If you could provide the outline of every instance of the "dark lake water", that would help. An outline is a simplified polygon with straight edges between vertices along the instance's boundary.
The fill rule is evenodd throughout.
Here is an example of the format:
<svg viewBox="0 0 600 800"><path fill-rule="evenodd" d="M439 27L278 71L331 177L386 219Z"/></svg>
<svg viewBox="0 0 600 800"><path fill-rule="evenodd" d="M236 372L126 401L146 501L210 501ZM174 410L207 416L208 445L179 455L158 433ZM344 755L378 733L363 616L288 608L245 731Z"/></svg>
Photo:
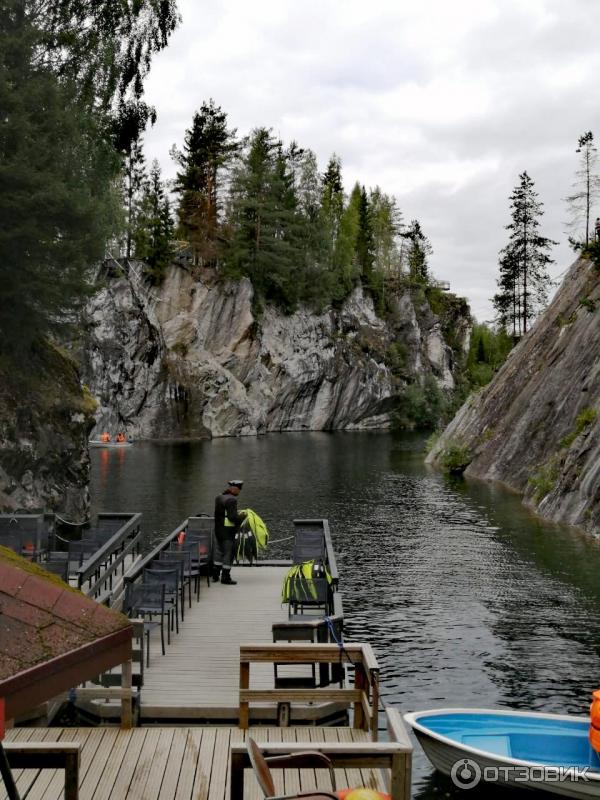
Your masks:
<svg viewBox="0 0 600 800"><path fill-rule="evenodd" d="M274 540L289 535L294 517L327 517L330 521L340 571L349 640L372 642L381 665L383 701L399 705L403 711L449 706L503 707L587 714L591 691L600 685L600 541L572 530L542 523L523 508L515 495L481 483L449 479L424 466L422 437L359 433L304 433L181 444L139 443L127 450L94 450L92 496L96 511L142 511L148 542L164 535L190 514L212 511L213 500L229 477L246 480L241 500L265 517ZM451 783L433 772L417 745L414 763L414 796L419 799L456 796ZM489 788L470 791L470 800L491 796ZM274 546L271 555L278 556L286 545Z"/></svg>

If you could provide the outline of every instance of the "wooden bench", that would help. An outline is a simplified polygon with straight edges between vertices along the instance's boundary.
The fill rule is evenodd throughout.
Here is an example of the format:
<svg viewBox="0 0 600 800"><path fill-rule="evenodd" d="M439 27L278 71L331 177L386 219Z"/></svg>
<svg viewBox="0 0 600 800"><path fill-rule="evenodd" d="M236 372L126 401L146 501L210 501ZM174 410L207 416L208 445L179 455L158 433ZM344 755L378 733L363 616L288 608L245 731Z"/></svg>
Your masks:
<svg viewBox="0 0 600 800"><path fill-rule="evenodd" d="M65 800L79 800L79 770L81 745L77 743L48 742L38 743L3 742L2 744L10 769L65 769Z"/></svg>
<svg viewBox="0 0 600 800"><path fill-rule="evenodd" d="M389 792L393 800L409 800L411 783L412 745L400 714L397 709L386 708L387 724L390 741L386 743L374 742L321 742L309 741L293 743L258 743L264 757L281 756L308 750L317 751L327 756L331 760L333 768L384 769L388 777ZM231 744L231 765L230 800L243 800L244 784L244 770L251 767L245 743ZM271 763L270 768L275 770L276 766Z"/></svg>

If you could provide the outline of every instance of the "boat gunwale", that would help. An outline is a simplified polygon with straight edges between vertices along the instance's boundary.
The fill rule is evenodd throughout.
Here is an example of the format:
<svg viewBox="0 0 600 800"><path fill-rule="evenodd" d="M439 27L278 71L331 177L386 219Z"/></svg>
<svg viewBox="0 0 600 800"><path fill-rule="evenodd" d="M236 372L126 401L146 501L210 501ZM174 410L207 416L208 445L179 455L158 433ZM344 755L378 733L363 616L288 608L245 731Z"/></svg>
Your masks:
<svg viewBox="0 0 600 800"><path fill-rule="evenodd" d="M403 719L417 733L438 741L443 744L470 754L495 760L500 763L509 766L518 766L556 769L556 765L504 756L493 752L479 749L450 738L431 730L418 721L420 716L431 715L439 716L449 714L477 715L486 714L501 716L516 716L524 718L530 718L589 723L589 717L584 716L528 711L499 710L476 708L460 708L452 707L403 713ZM586 774L587 779L596 782L600 782L600 773L590 766L590 772Z"/></svg>

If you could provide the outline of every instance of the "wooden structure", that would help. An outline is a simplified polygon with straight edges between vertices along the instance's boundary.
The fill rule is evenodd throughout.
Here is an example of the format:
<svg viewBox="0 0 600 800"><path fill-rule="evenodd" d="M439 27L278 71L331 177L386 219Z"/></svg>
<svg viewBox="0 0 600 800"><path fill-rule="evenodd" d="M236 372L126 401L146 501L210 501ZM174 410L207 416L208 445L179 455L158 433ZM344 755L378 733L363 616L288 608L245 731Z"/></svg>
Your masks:
<svg viewBox="0 0 600 800"><path fill-rule="evenodd" d="M335 703L352 704L354 711L354 728L369 731L373 740L377 742L378 730L379 683L379 668L370 645L345 643L342 648L335 644L244 644L240 646L239 709L239 724L242 729L248 729L249 723L250 702L267 702L280 704L305 703ZM340 688L330 685L316 688L250 688L250 667L252 663L259 664L271 663L280 665L333 664L348 665L354 666L354 688Z"/></svg>
<svg viewBox="0 0 600 800"><path fill-rule="evenodd" d="M385 777L379 768L389 766L397 748L392 748L392 754L359 758L360 751L376 748L381 755L388 746L379 744L373 745L365 731L332 727L277 728L272 726L251 727L247 732L234 727L151 727L126 730L110 727L86 728L16 728L7 732L8 747L23 746L32 740L80 747L79 800L228 800L231 796L231 769L233 752L236 794L242 789L244 800L258 800L262 797L257 782L249 769L245 769L245 738L249 734L261 745L288 751L294 748L313 749L338 746L346 751L346 761L338 754L335 773L338 787L362 785L387 792ZM64 769L15 769L17 789L30 800L62 800L65 783ZM276 784L281 794L328 787L328 771L310 769L275 772ZM404 800L408 795L396 794L393 800ZM6 799L0 782L0 800ZM241 759L236 750L240 745L242 749ZM406 742L406 755L411 744Z"/></svg>
<svg viewBox="0 0 600 800"><path fill-rule="evenodd" d="M265 757L275 757L298 753L308 750L315 750L329 757L335 770L343 769L347 771L341 783L336 773L337 788L363 786L381 789L380 783L370 775L365 781L365 770L382 770L385 785L383 790L391 795L392 800L409 800L412 762L412 746L398 710L388 708L386 712L388 728L389 742L383 743L371 742L354 738L337 741L331 739L322 744L307 736L302 739L302 733L297 729L298 739L295 744L290 742L274 743L263 736L256 741ZM229 800L242 800L249 795L245 791L244 770L250 767L250 760L245 746L241 744L231 744L231 775ZM309 787L331 791L332 787L326 770L314 769L316 786ZM302 791L303 786L288 786L288 779L284 775L285 795Z"/></svg>

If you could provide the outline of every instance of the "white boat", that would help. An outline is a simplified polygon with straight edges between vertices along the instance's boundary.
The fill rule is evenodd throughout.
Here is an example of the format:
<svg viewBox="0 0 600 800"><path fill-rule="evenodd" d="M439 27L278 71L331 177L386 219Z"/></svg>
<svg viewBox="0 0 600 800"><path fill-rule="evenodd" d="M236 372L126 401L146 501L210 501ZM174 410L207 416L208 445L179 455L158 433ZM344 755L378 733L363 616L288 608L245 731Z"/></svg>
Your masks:
<svg viewBox="0 0 600 800"><path fill-rule="evenodd" d="M534 789L569 798L600 798L600 757L590 746L588 737L590 724L589 717L531 712L452 708L406 713L403 718L413 729L425 753L436 769L449 776L457 787L470 789L482 782L495 783L505 786Z"/></svg>
<svg viewBox="0 0 600 800"><path fill-rule="evenodd" d="M131 447L134 443L131 441L120 442L114 441L105 442L100 440L90 440L88 443L90 447L97 447L120 448Z"/></svg>

